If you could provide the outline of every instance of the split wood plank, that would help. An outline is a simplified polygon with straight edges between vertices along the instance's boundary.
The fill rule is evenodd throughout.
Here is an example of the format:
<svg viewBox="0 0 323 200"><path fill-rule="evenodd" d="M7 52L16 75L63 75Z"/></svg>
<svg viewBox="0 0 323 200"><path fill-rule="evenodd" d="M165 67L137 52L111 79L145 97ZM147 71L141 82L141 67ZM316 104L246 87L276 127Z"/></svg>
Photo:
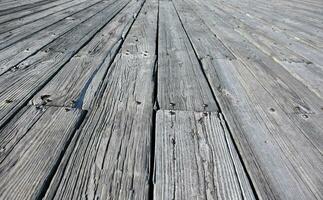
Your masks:
<svg viewBox="0 0 323 200"><path fill-rule="evenodd" d="M52 181L45 199L138 199L149 199L149 181L151 170L151 155L154 96L154 77L156 60L157 14L157 1L153 0L145 3L125 40L120 53L116 57L104 81L104 86L97 95L97 101L92 106L81 129L77 134L79 138L76 143L75 147L69 148L70 156L65 156Z"/></svg>
<svg viewBox="0 0 323 200"><path fill-rule="evenodd" d="M3 49L9 46L34 34L38 34L38 32L49 27L54 24L54 26L56 22L60 22L63 19L65 19L71 16L71 15L91 6L100 1L97 0L96 1L86 2L83 4L79 4L73 7L68 8L64 10L58 12L54 15L47 16L45 17L28 24L21 26L16 29L0 34L0 49ZM80 3L85 1L82 0L77 0ZM72 18L68 18L73 21L73 16Z"/></svg>
<svg viewBox="0 0 323 200"><path fill-rule="evenodd" d="M102 28L127 4L130 3L127 1L117 1L105 8L97 14L74 28L66 34L60 37L29 58L18 65L18 67L0 76L0 94L1 92L0 101L0 127L24 105L28 103L32 96L42 88L46 82L54 76L70 59L86 43Z"/></svg>
<svg viewBox="0 0 323 200"><path fill-rule="evenodd" d="M44 88L36 94L31 103L35 105L50 105L59 106L76 107L88 110L90 104L99 88L109 66L108 64L102 65L103 62L111 64L122 43L125 36L143 4L143 1L132 1L98 33L94 37L94 38L75 55L71 59L64 67L50 82L46 84Z"/></svg>
<svg viewBox="0 0 323 200"><path fill-rule="evenodd" d="M68 145L70 140L82 117L82 111L76 109L66 110L65 108L51 107L46 107L39 108L32 106L27 106L21 110L13 120L0 130L0 146L1 150L0 157L0 199L7 199L23 200L28 199L38 199L42 195L64 152Z"/></svg>
<svg viewBox="0 0 323 200"><path fill-rule="evenodd" d="M21 11L27 9L35 7L49 3L57 0L42 0L30 1L26 0L28 1L18 2L20 3L15 3L7 5L2 5L0 12L0 16L9 14Z"/></svg>
<svg viewBox="0 0 323 200"><path fill-rule="evenodd" d="M245 172L243 171L241 162L236 156L236 151L233 146L230 136L224 121L221 116L215 113L184 111L174 111L164 110L157 112L156 122L155 171L154 199L246 199L251 200L255 198Z"/></svg>
<svg viewBox="0 0 323 200"><path fill-rule="evenodd" d="M41 20L46 17L50 16L54 16L58 14L62 11L74 6L80 4L86 0L79 1L79 0L66 1L66 0L55 1L56 4L53 5L47 9L40 11L39 12L35 11L31 14L17 19L11 19L14 17L10 16L8 17L10 20L6 22L0 24L1 30L0 29L0 34L2 34L13 30L25 25ZM53 21L50 22L53 23Z"/></svg>
<svg viewBox="0 0 323 200"><path fill-rule="evenodd" d="M242 64L240 60L218 59L210 59L206 58L201 61L207 77L218 101L229 126L251 179L259 197L265 199L320 199L322 196L322 182L319 177L322 177L323 166L322 151L323 137L319 135L314 135L309 139L309 134L295 124L268 91L262 86L257 78L250 71L246 65ZM202 49L196 48L196 52L202 57L207 53ZM212 16L206 11L203 16L205 20L210 20ZM197 8L197 4L188 4L191 8ZM198 14L192 12L191 17ZM191 25L198 25L187 23L186 26ZM317 141L313 143L315 136ZM192 45L198 47L202 44L196 45Z"/></svg>
<svg viewBox="0 0 323 200"><path fill-rule="evenodd" d="M88 3L88 6L82 7L82 9L78 12L69 16L39 32L21 41L14 43L14 45L8 47L0 51L0 75L7 71L9 69L15 66L30 56L34 54L42 48L56 39L72 30L74 28L83 23L87 23L85 21L89 19L97 14L105 8L113 3L113 0L106 1L98 0L94 0L96 1L86 2L83 6ZM74 7L75 11L78 10Z"/></svg>
<svg viewBox="0 0 323 200"><path fill-rule="evenodd" d="M168 1L160 1L159 24L159 33L158 42L159 46L158 51L158 103L161 109L191 110L196 111L217 111L217 105L199 64L198 60L195 55L189 40L184 30L173 6L172 2Z"/></svg>
<svg viewBox="0 0 323 200"><path fill-rule="evenodd" d="M322 107L323 101L305 85L294 77L280 65L262 52L255 46L243 39L240 35L228 28L226 23L219 18L212 17L213 12L205 8L203 8L205 14L207 10L211 14L202 16L209 25L213 32L217 34L225 44L234 54L251 72L260 83L261 87L265 88L278 104L278 105L287 115L291 113L296 113L295 117L294 117L290 118L294 123L311 141L318 149L322 149L322 140L320 139L321 131L316 120L309 119L303 122L309 124L306 126L300 126L299 120L294 119L297 117L303 118L311 114L317 114L322 113ZM222 27L221 30L215 27ZM312 127L314 128L307 129L307 127Z"/></svg>
<svg viewBox="0 0 323 200"><path fill-rule="evenodd" d="M58 0L53 2L45 4L46 5L39 6L35 8L29 9L25 9L20 12L16 13L9 14L1 16L0 17L0 24L5 23L10 23L10 21L17 20L20 18L29 17L27 16L32 15L42 11L46 11L48 9L53 8L56 6L63 5L61 4L67 3L72 1L74 0ZM18 2L14 3L17 4L17 3Z"/></svg>

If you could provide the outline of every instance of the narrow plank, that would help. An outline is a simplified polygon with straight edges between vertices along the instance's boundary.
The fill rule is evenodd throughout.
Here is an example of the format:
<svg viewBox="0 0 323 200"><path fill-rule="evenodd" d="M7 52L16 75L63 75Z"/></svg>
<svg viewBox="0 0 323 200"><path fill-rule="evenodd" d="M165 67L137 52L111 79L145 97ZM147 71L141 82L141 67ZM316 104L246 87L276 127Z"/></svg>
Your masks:
<svg viewBox="0 0 323 200"><path fill-rule="evenodd" d="M73 29L53 42L46 46L40 51L20 64L19 64L17 68L6 73L0 76L0 94L1 92L0 100L1 104L0 111L0 126L4 124L7 120L25 104L27 104L34 94L40 90L46 82L54 76L57 71L61 69L78 50L86 43L103 27L127 4L130 3L127 1L117 1L83 23Z"/></svg>
<svg viewBox="0 0 323 200"><path fill-rule="evenodd" d="M173 6L172 2L168 1L160 1L159 24L159 33L158 42L159 46L158 51L158 102L161 109L191 110L198 111L216 111L217 109L216 103L206 80L201 70L198 60L195 55L191 45L184 30Z"/></svg>
<svg viewBox="0 0 323 200"><path fill-rule="evenodd" d="M55 0L25 0L27 1L13 2L6 5L3 5L1 6L0 15L4 15L9 14L9 13L18 11L34 7L47 3Z"/></svg>
<svg viewBox="0 0 323 200"><path fill-rule="evenodd" d="M38 34L37 32L46 28L47 27L49 27L57 22L60 22L60 20L65 19L72 15L73 14L78 12L98 2L99 1L94 1L92 2L85 2L84 4L80 4L70 8L60 11L58 11L55 15L51 15L40 19L28 24L21 26L16 29L9 31L3 32L5 33L0 34L0 49L3 49L17 42L18 41L22 40L35 33ZM84 0L77 0L78 2L82 2Z"/></svg>
<svg viewBox="0 0 323 200"><path fill-rule="evenodd" d="M156 123L156 144L155 149L156 153L155 160L155 179L154 195L155 199L255 199L251 187L248 182L244 171L237 172L237 169L241 169L241 164L239 160L231 154L231 151L235 151L231 142L230 137L223 120L219 118L217 113L206 113L186 111L174 111L164 110L157 112ZM245 180L245 185L241 186L240 179Z"/></svg>
<svg viewBox="0 0 323 200"><path fill-rule="evenodd" d="M0 24L8 22L15 20L19 20L19 18L22 18L27 17L30 15L32 15L42 11L46 11L48 9L53 8L56 6L63 5L61 4L67 3L73 0L66 1L68 0L58 0L53 2L45 4L46 5L39 6L35 8L29 9L25 9L20 12L16 13L14 13L6 15L0 16ZM14 3L17 4L17 3L18 2Z"/></svg>
<svg viewBox="0 0 323 200"><path fill-rule="evenodd" d="M16 13L14 13L6 15L0 16L0 24L8 22L8 23L13 20L19 20L19 18L27 17L27 16L35 14L39 12L44 11L47 9L53 8L53 7L64 4L69 2L73 0L66 1L68 0L58 0L53 2L45 4L46 5L39 6L35 8L29 9L25 9L20 12Z"/></svg>
<svg viewBox="0 0 323 200"><path fill-rule="evenodd" d="M35 34L21 41L14 43L14 45L8 47L0 51L1 58L0 61L0 75L21 62L30 56L34 54L42 48L47 45L74 28L83 23L90 18L94 16L108 6L114 1L112 0L106 1L96 0L90 2L86 2L87 6L85 5L81 11L71 15L70 16ZM75 11L77 10L75 7Z"/></svg>
<svg viewBox="0 0 323 200"><path fill-rule="evenodd" d="M17 28L41 19L48 16L52 16L56 15L57 12L64 10L77 5L85 1L85 0L80 1L76 0L69 1L63 0L62 0L54 2L57 4L54 4L50 7L44 10L38 11L40 12L35 11L31 14L23 17L19 17L18 19L11 16L8 17L9 21L5 22L0 24L1 28L0 33L1 34L5 33Z"/></svg>
<svg viewBox="0 0 323 200"><path fill-rule="evenodd" d="M75 55L71 59L57 75L40 91L36 94L31 103L35 105L48 105L74 107L79 107L88 111L90 103L93 99L97 90L101 84L101 81L105 74L109 65L107 64L102 67L103 62L107 63L112 62L123 40L124 35L126 34L138 13L140 8L142 7L143 1L132 1L98 33L94 37L94 38Z"/></svg>
<svg viewBox="0 0 323 200"><path fill-rule="evenodd" d="M48 182L56 168L61 157L69 143L74 131L82 117L82 111L76 109L66 110L65 108L49 107L37 108L33 106L27 106L11 121L5 127L0 130L0 145L1 149L0 160L0 199L38 199L43 192Z"/></svg>
<svg viewBox="0 0 323 200"><path fill-rule="evenodd" d="M45 199L149 199L149 184L151 156L153 108L154 104L154 78L156 58L157 14L157 1L153 0L145 3L135 22L127 36L120 52L116 57L104 80L104 86L97 95L97 101L93 104L84 124L78 133L79 137L74 148L69 148L70 156L65 156L50 186Z"/></svg>

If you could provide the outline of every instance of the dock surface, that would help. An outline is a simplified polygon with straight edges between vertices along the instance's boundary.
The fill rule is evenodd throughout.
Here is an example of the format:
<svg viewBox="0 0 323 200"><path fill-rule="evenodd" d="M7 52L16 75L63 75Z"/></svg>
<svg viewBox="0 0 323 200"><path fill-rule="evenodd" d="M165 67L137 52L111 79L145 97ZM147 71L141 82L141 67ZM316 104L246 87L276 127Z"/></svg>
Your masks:
<svg viewBox="0 0 323 200"><path fill-rule="evenodd" d="M70 0L0 0L0 200L50 199L79 200L127 199L186 200L195 199L216 200L318 200L323 199L323 0Z"/></svg>

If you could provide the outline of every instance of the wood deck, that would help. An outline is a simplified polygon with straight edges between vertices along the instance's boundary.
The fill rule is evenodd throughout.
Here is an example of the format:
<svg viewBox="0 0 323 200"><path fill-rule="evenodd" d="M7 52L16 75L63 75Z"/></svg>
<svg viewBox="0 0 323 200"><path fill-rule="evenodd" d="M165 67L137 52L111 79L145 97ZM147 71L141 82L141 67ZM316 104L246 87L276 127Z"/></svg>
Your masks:
<svg viewBox="0 0 323 200"><path fill-rule="evenodd" d="M323 199L323 1L317 0L92 0L0 0L0 200L47 199L96 199L166 199L196 199L253 200L262 199L297 200Z"/></svg>

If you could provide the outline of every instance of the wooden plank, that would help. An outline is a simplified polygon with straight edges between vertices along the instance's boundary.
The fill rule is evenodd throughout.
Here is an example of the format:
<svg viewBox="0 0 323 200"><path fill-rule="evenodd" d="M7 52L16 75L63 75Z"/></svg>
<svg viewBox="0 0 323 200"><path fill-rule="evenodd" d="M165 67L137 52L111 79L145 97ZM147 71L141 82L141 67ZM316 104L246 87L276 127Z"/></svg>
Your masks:
<svg viewBox="0 0 323 200"><path fill-rule="evenodd" d="M42 5L49 3L56 0L40 0L30 1L26 0L28 1L18 2L20 3L15 3L7 5L2 5L0 12L0 16L5 15L12 13L18 12L22 10L31 8Z"/></svg>
<svg viewBox="0 0 323 200"><path fill-rule="evenodd" d="M256 75L249 70L249 65L242 63L240 59L236 60L222 59L210 59L206 58L201 61L202 65L223 113L227 121L238 148L257 193L260 198L269 199L320 199L322 195L321 189L323 184L319 177L322 177L323 166L322 153L323 137L317 132L320 128L312 122L315 131L309 129L311 124L307 123L306 129L299 126L285 111L281 103L271 94L272 90L266 88L262 85L264 77L259 80ZM199 12L207 24L216 19L210 13L203 9L204 13ZM201 11L198 4L188 1L189 8ZM201 57L205 56L207 52L203 52L202 49L196 48L197 54ZM217 31L216 35L227 36L234 33L228 31L222 34ZM209 26L212 30L219 30L214 26ZM198 14L192 12L191 17ZM192 45L198 48L202 44L196 45ZM226 43L231 45L237 43ZM187 23L187 25L197 25Z"/></svg>
<svg viewBox="0 0 323 200"><path fill-rule="evenodd" d="M307 126L300 126L299 120L302 120L303 116L309 115L322 112L322 99L313 92L309 90L308 86L298 80L294 77L280 65L268 56L263 53L255 46L251 44L238 34L226 26L227 24L218 20L214 16L210 18L214 12L210 12L210 16L204 15L203 17L209 20L205 21L216 35L217 34L225 44L234 54L248 69L260 83L270 94L275 100L280 108L288 115L290 113L299 113L293 117L290 118L299 129L310 139L313 144L320 149L321 145L321 140L318 140L321 130L318 128L313 128L307 129L308 126L317 127L316 123L311 120L306 120ZM217 27L220 26L222 31L213 27ZM300 119L296 119L296 117L300 117Z"/></svg>
<svg viewBox="0 0 323 200"><path fill-rule="evenodd" d="M0 20L1 26L0 34L11 31L12 30L27 24L33 23L35 21L41 20L41 19L50 15L52 16L56 15L57 12L64 10L82 3L84 0L83 1L73 0L71 1L61 0L54 2L57 4L53 4L52 7L39 11L40 12L35 11L31 14L23 17L19 17L18 19L13 16L7 16L10 20L6 22L3 23L2 24ZM53 22L52 20L51 23Z"/></svg>
<svg viewBox="0 0 323 200"><path fill-rule="evenodd" d="M75 147L68 149L70 156L65 156L50 186L45 199L149 199L149 180L151 169L151 142L154 98L154 78L156 58L157 14L157 1L153 0L145 3L138 17L127 36L120 52L116 57L105 78L102 89L97 94L97 101L91 107L84 124L78 133L79 137Z"/></svg>
<svg viewBox="0 0 323 200"><path fill-rule="evenodd" d="M14 45L8 47L0 51L1 58L0 61L0 75L7 71L9 69L15 66L30 56L34 54L42 48L47 45L74 28L83 23L90 18L94 16L111 4L113 0L106 1L96 0L95 1L87 2L88 7L83 7L83 10L70 16L51 26L21 41L14 43Z"/></svg>
<svg viewBox="0 0 323 200"><path fill-rule="evenodd" d="M46 5L39 6L35 8L29 9L25 9L20 12L16 13L14 13L6 15L0 16L0 23L10 23L10 21L15 20L19 20L19 18L22 18L27 17L30 15L32 15L42 11L46 11L48 9L53 8L56 6L63 5L61 4L67 3L74 0L68 0L70 1L64 0L58 0L53 2L45 4ZM14 3L17 4L17 3L18 2Z"/></svg>
<svg viewBox="0 0 323 200"><path fill-rule="evenodd" d="M201 70L198 60L195 55L191 45L184 30L173 6L171 1L160 1L159 24L159 33L158 42L159 46L158 51L158 102L161 109L191 110L198 111L217 111L217 106L207 82Z"/></svg>
<svg viewBox="0 0 323 200"><path fill-rule="evenodd" d="M92 17L45 47L40 51L20 64L14 69L0 76L0 90L1 94L0 99L0 126L4 124L12 115L31 99L34 94L39 91L48 80L52 78L73 55L99 31L103 27L129 2L125 1L118 1L113 4L105 8L96 15Z"/></svg>
<svg viewBox="0 0 323 200"><path fill-rule="evenodd" d="M241 169L241 162L234 157L231 151L235 151L231 142L229 133L226 129L225 122L219 117L217 113L206 113L186 111L173 111L165 110L157 112L156 123L156 144L155 149L156 153L155 160L155 179L154 195L155 199L255 199L251 187L248 182L247 177L244 171L236 171ZM244 185L241 185L240 179L244 180Z"/></svg>
<svg viewBox="0 0 323 200"><path fill-rule="evenodd" d="M48 105L74 107L78 107L87 110L89 109L89 105L93 99L109 66L108 64L102 65L103 62L107 63L112 62L120 47L124 36L125 36L134 20L134 15L136 17L141 7L142 7L143 1L132 1L98 33L94 37L94 38L75 55L71 59L57 75L40 91L36 94L31 103L35 105Z"/></svg>
<svg viewBox="0 0 323 200"><path fill-rule="evenodd" d="M46 31L51 28L50 27L50 26L60 21L69 17L75 13L77 13L89 7L98 2L99 1L96 1L92 2L85 2L84 4L80 4L70 8L60 11L59 11L54 15L47 16L31 23L21 26L16 29L0 34L0 49L3 49L9 46L34 34L39 34L36 32L38 32L48 27L49 27ZM78 0L78 2L82 2L82 0ZM96 12L100 11L100 9L99 8ZM73 15L72 18L73 20Z"/></svg>
<svg viewBox="0 0 323 200"><path fill-rule="evenodd" d="M82 117L82 111L76 109L66 110L65 108L49 107L38 108L33 106L28 106L23 109L13 120L0 130L0 145L1 149L0 158L0 199L38 199L44 191L48 182L56 168L74 132L78 125L79 121Z"/></svg>

